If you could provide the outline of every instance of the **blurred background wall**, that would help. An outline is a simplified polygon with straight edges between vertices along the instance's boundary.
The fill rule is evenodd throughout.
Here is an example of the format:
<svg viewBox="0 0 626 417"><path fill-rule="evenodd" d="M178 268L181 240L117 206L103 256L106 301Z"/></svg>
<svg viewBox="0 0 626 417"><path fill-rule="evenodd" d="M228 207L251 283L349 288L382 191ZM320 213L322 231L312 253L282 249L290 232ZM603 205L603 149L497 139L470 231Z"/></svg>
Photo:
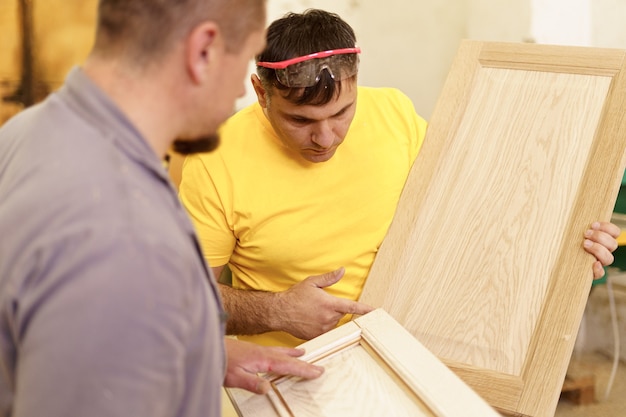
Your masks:
<svg viewBox="0 0 626 417"><path fill-rule="evenodd" d="M361 85L398 87L409 96L422 116L429 118L461 39L470 39L626 48L626 3L622 0L386 0L382 2L361 0L268 0L268 22L290 11L300 11L314 7L336 12L353 26L363 53L361 58L360 81ZM23 107L39 100L58 87L71 67L84 61L92 42L97 0L0 0L0 123ZM239 108L256 100L251 89L237 104Z"/></svg>
<svg viewBox="0 0 626 417"><path fill-rule="evenodd" d="M0 0L0 123L21 109L38 101L60 86L70 68L84 60L92 44L96 12L97 0Z"/></svg>
<svg viewBox="0 0 626 417"><path fill-rule="evenodd" d="M461 40L468 39L514 42L530 42L572 45L626 48L626 3L622 0L392 0L378 1L356 0L339 1L329 0L269 0L269 16L271 21L287 11L301 11L310 7L318 7L337 13L355 28L359 45L363 49L360 71L360 84L374 86L392 86L401 89L412 99L418 112L429 119ZM247 103L254 99L250 95L241 101Z"/></svg>

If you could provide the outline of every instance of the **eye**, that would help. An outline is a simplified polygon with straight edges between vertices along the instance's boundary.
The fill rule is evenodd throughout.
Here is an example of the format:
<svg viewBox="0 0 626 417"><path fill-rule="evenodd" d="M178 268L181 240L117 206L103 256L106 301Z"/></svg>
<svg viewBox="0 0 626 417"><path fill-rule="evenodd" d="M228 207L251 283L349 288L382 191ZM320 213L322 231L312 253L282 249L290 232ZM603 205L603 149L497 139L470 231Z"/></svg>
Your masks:
<svg viewBox="0 0 626 417"><path fill-rule="evenodd" d="M354 102L350 104L341 109L341 110L333 115L333 118L340 118L347 114L348 111L353 107L355 103Z"/></svg>
<svg viewBox="0 0 626 417"><path fill-rule="evenodd" d="M347 109L348 108L345 108L343 109L334 115L333 117L337 118L342 116L346 113Z"/></svg>
<svg viewBox="0 0 626 417"><path fill-rule="evenodd" d="M306 118L300 117L291 117L291 121L294 123L299 124L305 124L310 123L310 120Z"/></svg>

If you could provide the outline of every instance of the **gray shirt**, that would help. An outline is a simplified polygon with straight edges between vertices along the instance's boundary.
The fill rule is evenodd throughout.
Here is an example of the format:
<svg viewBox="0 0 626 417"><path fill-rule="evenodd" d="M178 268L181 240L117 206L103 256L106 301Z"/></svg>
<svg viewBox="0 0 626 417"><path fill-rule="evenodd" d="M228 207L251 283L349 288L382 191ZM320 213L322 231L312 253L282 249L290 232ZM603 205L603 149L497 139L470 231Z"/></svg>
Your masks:
<svg viewBox="0 0 626 417"><path fill-rule="evenodd" d="M111 100L77 67L68 76L64 87L41 103L17 115L0 129L0 416L92 417L117 416L147 417L172 416L217 416L221 414L220 391L224 376L223 313L217 290L200 251L193 228L157 155Z"/></svg>

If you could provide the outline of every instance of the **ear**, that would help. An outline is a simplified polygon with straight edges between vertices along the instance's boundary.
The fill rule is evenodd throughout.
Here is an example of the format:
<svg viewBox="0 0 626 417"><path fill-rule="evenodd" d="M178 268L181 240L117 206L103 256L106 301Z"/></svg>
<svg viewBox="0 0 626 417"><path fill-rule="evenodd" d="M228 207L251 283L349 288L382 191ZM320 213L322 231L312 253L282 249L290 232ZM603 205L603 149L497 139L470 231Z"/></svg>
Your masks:
<svg viewBox="0 0 626 417"><path fill-rule="evenodd" d="M259 78L256 74L251 74L251 81L259 103L262 108L267 108L268 99L267 92L263 86Z"/></svg>
<svg viewBox="0 0 626 417"><path fill-rule="evenodd" d="M208 73L207 69L217 62L224 46L220 38L221 33L216 23L208 21L200 24L194 28L187 38L186 47L186 67L189 75L193 82L198 83L202 83Z"/></svg>

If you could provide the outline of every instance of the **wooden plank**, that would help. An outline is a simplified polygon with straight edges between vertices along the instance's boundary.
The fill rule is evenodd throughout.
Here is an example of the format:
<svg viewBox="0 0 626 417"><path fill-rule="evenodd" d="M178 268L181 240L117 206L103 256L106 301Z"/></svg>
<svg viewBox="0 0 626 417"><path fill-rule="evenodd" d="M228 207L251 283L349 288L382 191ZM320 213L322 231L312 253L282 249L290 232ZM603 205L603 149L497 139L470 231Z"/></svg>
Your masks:
<svg viewBox="0 0 626 417"><path fill-rule="evenodd" d="M609 220L624 170L626 145L624 51L603 49L464 41L459 51L430 122L426 140L406 183L394 220L375 260L360 300L387 311L497 409L513 415L550 416L554 413L592 280L591 265L593 258L582 249L582 234L593 220Z"/></svg>
<svg viewBox="0 0 626 417"><path fill-rule="evenodd" d="M325 366L326 372L320 379L305 381L294 378L266 376L275 383L275 390L262 397L239 389L227 389L239 416L374 416L387 415L419 417L450 417L462 415L468 417L494 417L498 415L490 406L384 311L379 309L303 344L307 354L304 359Z"/></svg>
<svg viewBox="0 0 626 417"><path fill-rule="evenodd" d="M560 72L574 74L613 76L620 71L622 64L622 56L613 49L602 48L572 47L563 48L557 45L542 45L538 48L533 44L523 43L517 44L492 42L483 44L480 52L479 61L484 67L515 69L534 71Z"/></svg>

